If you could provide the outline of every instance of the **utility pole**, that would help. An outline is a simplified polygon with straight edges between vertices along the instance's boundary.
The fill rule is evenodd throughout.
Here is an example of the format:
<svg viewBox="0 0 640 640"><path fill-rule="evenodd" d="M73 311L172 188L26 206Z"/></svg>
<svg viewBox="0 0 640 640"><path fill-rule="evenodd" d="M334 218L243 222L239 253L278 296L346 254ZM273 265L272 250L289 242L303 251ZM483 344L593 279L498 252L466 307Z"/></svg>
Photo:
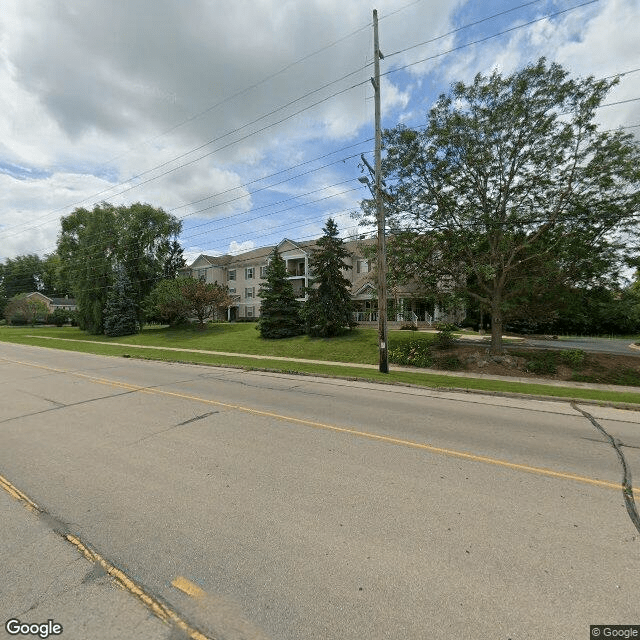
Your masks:
<svg viewBox="0 0 640 640"><path fill-rule="evenodd" d="M385 216L383 204L381 165L381 150L382 144L381 119L380 78L380 66L379 61L384 58L379 48L378 29L378 19L377 10L373 9L374 44L374 76L371 80L374 88L375 116L375 194L378 230L377 235L378 302L379 357L379 372L388 373L387 306L387 287L386 283L387 273L385 227Z"/></svg>

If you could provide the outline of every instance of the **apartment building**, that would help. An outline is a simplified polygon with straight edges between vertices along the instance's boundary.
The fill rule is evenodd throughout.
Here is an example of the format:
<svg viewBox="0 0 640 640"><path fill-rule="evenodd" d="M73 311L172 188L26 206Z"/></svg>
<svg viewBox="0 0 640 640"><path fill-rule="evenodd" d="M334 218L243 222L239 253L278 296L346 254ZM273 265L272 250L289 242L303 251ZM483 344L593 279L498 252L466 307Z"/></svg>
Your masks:
<svg viewBox="0 0 640 640"><path fill-rule="evenodd" d="M182 275L197 278L209 283L216 282L228 286L234 303L227 310L227 320L251 320L259 317L261 301L259 295L260 284L266 279L266 267L275 246L269 246L234 255L213 256L202 254L190 265L181 271ZM344 276L351 282L352 297L356 306L355 320L359 322L377 322L376 294L377 290L376 275L370 262L365 255L365 249L376 243L375 239L345 241L345 246L351 256L345 260ZM316 241L295 242L285 238L276 246L286 264L289 278L300 301L305 301L305 291L312 279L310 260ZM428 323L441 320L456 320L435 305L429 303L420 297L415 287L408 286L388 292L397 321L410 319Z"/></svg>

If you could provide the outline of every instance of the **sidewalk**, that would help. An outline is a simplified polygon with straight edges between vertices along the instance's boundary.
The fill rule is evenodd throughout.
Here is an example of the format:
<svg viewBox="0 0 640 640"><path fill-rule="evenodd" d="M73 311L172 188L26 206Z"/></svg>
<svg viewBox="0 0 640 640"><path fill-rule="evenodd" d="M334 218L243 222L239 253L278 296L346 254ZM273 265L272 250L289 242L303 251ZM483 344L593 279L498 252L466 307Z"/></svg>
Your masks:
<svg viewBox="0 0 640 640"><path fill-rule="evenodd" d="M419 374L478 379L545 385L549 386L635 393L640 393L639 387L556 380L515 376L502 376L467 372L451 371L394 365L390 365L390 371L405 371ZM218 356L301 363L364 369L378 370L379 366L374 364L328 361L277 356L215 351L185 348L135 345L117 342L91 341L91 344L112 345L138 349L142 349L214 355ZM82 340L41 336L26 336L47 340L58 340L70 342L87 342Z"/></svg>

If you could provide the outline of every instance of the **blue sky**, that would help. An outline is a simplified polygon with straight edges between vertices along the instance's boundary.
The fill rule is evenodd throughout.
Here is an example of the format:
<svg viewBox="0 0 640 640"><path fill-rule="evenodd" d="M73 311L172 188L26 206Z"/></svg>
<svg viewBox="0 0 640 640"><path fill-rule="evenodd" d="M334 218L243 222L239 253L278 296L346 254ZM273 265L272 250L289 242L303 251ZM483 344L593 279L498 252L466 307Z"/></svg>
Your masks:
<svg viewBox="0 0 640 640"><path fill-rule="evenodd" d="M182 244L189 259L201 253L228 253L276 243L284 237L303 240L319 236L326 217L335 217L345 235L356 231L350 214L369 193L358 180L361 152L373 163L372 5L359 0L261 0L209 1L135 0L131 2L4 0L0 24L0 231L0 260L26 253L45 254L54 250L60 218L77 208L105 201L116 203L149 202L183 219ZM383 126L421 125L432 102L456 80L470 81L478 72L511 72L543 56L563 64L573 75L607 76L640 68L639 0L559 0L480 2L457 0L387 0L378 2L382 73ZM598 116L604 128L640 125L640 73L629 73L610 94L609 102L631 101L601 109Z"/></svg>

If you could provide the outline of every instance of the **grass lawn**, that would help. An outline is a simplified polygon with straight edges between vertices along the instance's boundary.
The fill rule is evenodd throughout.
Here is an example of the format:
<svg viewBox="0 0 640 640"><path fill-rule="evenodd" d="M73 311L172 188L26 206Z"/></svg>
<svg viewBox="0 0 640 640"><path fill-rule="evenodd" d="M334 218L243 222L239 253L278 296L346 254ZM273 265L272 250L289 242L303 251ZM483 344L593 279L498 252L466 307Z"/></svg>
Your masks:
<svg viewBox="0 0 640 640"><path fill-rule="evenodd" d="M0 326L0 341L114 356L240 367L250 369L267 369L293 373L305 373L416 385L434 388L451 388L537 395L611 402L640 404L640 393L560 387L533 382L529 383L461 377L422 371L392 371L385 375L374 369L342 366L336 363L378 364L377 330L373 329L357 329L344 336L331 339L311 338L307 336L271 341L261 339L253 323L211 324L206 330L190 329L172 329L165 327L147 327L139 335L116 338L89 335L74 327L14 327ZM389 337L390 349L404 342L416 340L428 342L434 341L434 334L418 334L406 331L391 331ZM264 356L260 359L174 351L169 348L192 349ZM337 364L320 364L289 362L269 359L269 356L288 357L333 362ZM138 348L151 345L160 349ZM46 338L63 338L63 340L51 340Z"/></svg>

